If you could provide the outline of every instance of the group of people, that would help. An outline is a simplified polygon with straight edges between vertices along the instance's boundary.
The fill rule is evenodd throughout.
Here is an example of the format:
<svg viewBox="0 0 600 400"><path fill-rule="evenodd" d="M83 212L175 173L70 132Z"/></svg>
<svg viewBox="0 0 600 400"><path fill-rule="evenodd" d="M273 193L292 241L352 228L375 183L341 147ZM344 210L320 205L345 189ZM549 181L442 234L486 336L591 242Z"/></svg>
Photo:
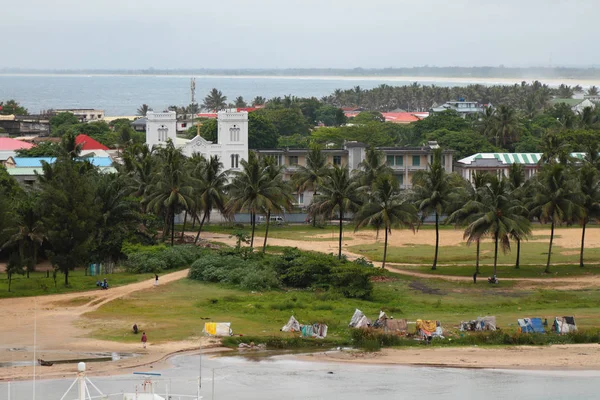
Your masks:
<svg viewBox="0 0 600 400"><path fill-rule="evenodd" d="M144 349L146 348L147 338L146 333L144 332L142 332L141 342L143 343L143 347ZM137 324L134 324L133 327L133 333L138 335L139 331Z"/></svg>
<svg viewBox="0 0 600 400"><path fill-rule="evenodd" d="M496 275L491 276L493 277L488 277L488 283L493 284L498 284L499 282L496 276ZM477 281L477 273L476 271L473 275L473 282L476 283Z"/></svg>
<svg viewBox="0 0 600 400"><path fill-rule="evenodd" d="M100 289L104 290L108 289L109 285L108 287L107 279L105 278L104 277L103 281L98 281L96 282L96 286L102 288Z"/></svg>

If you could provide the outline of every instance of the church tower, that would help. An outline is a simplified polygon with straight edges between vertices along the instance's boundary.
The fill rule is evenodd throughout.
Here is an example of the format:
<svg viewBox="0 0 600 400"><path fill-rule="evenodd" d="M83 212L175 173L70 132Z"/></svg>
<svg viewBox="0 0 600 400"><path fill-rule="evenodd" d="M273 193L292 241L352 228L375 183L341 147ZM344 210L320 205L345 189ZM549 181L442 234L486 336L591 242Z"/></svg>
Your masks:
<svg viewBox="0 0 600 400"><path fill-rule="evenodd" d="M226 169L241 169L240 160L248 160L248 113L244 111L239 112L235 109L218 111L218 145L221 149L221 161Z"/></svg>
<svg viewBox="0 0 600 400"><path fill-rule="evenodd" d="M174 111L162 112L155 112L149 111L146 116L147 120L146 125L146 144L150 146L157 145L165 145L169 138L172 140L175 145L176 141L176 114Z"/></svg>

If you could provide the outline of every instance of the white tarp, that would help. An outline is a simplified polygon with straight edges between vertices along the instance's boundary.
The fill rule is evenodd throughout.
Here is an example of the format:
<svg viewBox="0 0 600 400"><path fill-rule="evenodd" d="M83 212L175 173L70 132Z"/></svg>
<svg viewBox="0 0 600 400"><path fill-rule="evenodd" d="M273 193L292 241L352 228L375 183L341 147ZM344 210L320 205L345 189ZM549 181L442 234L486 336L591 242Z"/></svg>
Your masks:
<svg viewBox="0 0 600 400"><path fill-rule="evenodd" d="M365 328L370 326L371 325L371 321L358 309L356 309L349 324L349 327L354 328Z"/></svg>
<svg viewBox="0 0 600 400"><path fill-rule="evenodd" d="M206 322L204 328L202 332L210 336L232 336L232 331L230 327L232 323L222 323Z"/></svg>
<svg viewBox="0 0 600 400"><path fill-rule="evenodd" d="M284 325L281 329L281 331L286 332L299 332L301 331L301 327L299 323L295 318L294 316L291 316L289 320L286 325Z"/></svg>

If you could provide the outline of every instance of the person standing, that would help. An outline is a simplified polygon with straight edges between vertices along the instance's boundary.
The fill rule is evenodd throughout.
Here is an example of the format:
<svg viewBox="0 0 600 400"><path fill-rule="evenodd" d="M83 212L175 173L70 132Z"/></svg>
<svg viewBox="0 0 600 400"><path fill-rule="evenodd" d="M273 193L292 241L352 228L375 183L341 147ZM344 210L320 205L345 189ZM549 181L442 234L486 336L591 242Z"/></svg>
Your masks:
<svg viewBox="0 0 600 400"><path fill-rule="evenodd" d="M155 279L154 286L158 286L158 280L159 278L157 274L155 272Z"/></svg>
<svg viewBox="0 0 600 400"><path fill-rule="evenodd" d="M143 347L144 349L146 348L147 338L146 333L144 332L142 333L141 342L143 343Z"/></svg>
<svg viewBox="0 0 600 400"><path fill-rule="evenodd" d="M477 277L477 273L476 271L473 275L473 281L475 285L476 283Z"/></svg>

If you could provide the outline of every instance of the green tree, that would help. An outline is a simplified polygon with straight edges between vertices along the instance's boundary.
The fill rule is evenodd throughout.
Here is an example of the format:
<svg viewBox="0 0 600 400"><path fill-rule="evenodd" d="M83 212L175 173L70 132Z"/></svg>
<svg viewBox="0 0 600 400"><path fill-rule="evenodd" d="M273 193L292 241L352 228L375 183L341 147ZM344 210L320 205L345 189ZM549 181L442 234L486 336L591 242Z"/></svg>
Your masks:
<svg viewBox="0 0 600 400"><path fill-rule="evenodd" d="M492 127L490 127L489 134L493 139L496 146L503 145L517 141L521 130L521 125L515 109L506 105L500 105L497 110L494 111L494 123Z"/></svg>
<svg viewBox="0 0 600 400"><path fill-rule="evenodd" d="M340 126L346 123L347 119L343 111L339 108L327 105L322 105L316 112L316 120L322 123L326 126Z"/></svg>
<svg viewBox="0 0 600 400"><path fill-rule="evenodd" d="M500 244L505 253L510 250L510 241L509 237L513 232L517 232L521 235L527 235L530 231L530 221L523 214L522 206L519 201L512 197L510 183L506 180L492 176L488 185L484 185L481 189L481 193L479 201L471 200L465 207L472 207L475 211L472 222L468 225L465 231L465 237L469 243L475 241L479 241L482 237L490 236L494 242L494 267L493 274L496 275L497 269L498 245Z"/></svg>
<svg viewBox="0 0 600 400"><path fill-rule="evenodd" d="M339 245L338 258L341 259L342 255L343 225L343 219L348 213L356 211L360 207L361 201L358 189L359 187L359 182L351 176L347 166L334 165L328 172L319 188L320 192L313 201L314 206L316 213L331 218L336 212L339 217Z"/></svg>
<svg viewBox="0 0 600 400"><path fill-rule="evenodd" d="M446 129L440 129L427 134L425 137L427 141L436 141L441 147L454 150L455 152L454 156L458 160L480 152L501 152L502 150L489 142L485 137L478 133L470 131L453 132Z"/></svg>
<svg viewBox="0 0 600 400"><path fill-rule="evenodd" d="M265 108L252 112L255 114L264 116L272 122L277 130L278 134L281 136L287 136L295 134L300 134L304 136L308 135L309 131L309 125L299 108Z"/></svg>
<svg viewBox="0 0 600 400"><path fill-rule="evenodd" d="M378 112L366 111L361 112L350 120L350 123L355 124L361 124L377 122L381 123L385 122L385 119L381 113Z"/></svg>
<svg viewBox="0 0 600 400"><path fill-rule="evenodd" d="M157 153L160 163L156 171L153 175L152 183L146 188L145 195L148 209L164 217L163 239L171 232L171 246L174 246L174 224L176 213L186 210L188 211L194 208L193 189L189 177L184 167L185 159L180 148L178 150L170 140L165 147L159 149Z"/></svg>
<svg viewBox="0 0 600 400"><path fill-rule="evenodd" d="M215 88L214 87L204 99L202 106L205 109L218 111L225 108L226 106L227 97L223 95L221 91L220 91Z"/></svg>
<svg viewBox="0 0 600 400"><path fill-rule="evenodd" d="M41 188L41 202L44 206L42 221L46 229L46 234L50 248L47 253L53 266L65 275L65 285L68 285L69 272L77 267L84 267L88 261L99 213L94 200L95 189L93 180L89 176L89 170L82 168L84 163L75 161L66 156L62 156L50 167L51 173L46 173L43 180L40 180Z"/></svg>
<svg viewBox="0 0 600 400"><path fill-rule="evenodd" d="M249 149L273 149L277 147L279 135L275 126L270 120L263 116L254 112L250 112L248 115L248 131Z"/></svg>
<svg viewBox="0 0 600 400"><path fill-rule="evenodd" d="M524 217L528 217L529 211L526 206L526 189L524 186L526 182L525 179L525 171L522 164L513 163L509 168L508 181L511 189L511 193L514 198L521 203L522 207L521 209ZM519 231L510 232L510 237L517 242L517 252L515 264L516 269L520 269L520 263L521 241L527 238L530 235L524 235L524 233Z"/></svg>
<svg viewBox="0 0 600 400"><path fill-rule="evenodd" d="M29 149L20 149L16 151L18 157L57 157L60 153L60 144L47 141L44 141Z"/></svg>
<svg viewBox="0 0 600 400"><path fill-rule="evenodd" d="M263 248L263 252L265 254L270 224L270 218L272 214L279 214L292 210L294 197L292 195L290 185L282 179L285 171L285 167L277 165L276 161L274 157L263 157L261 162L267 176L271 181L273 185L277 187L276 196L271 199L271 201L266 203L265 211L266 213L266 227Z"/></svg>
<svg viewBox="0 0 600 400"><path fill-rule="evenodd" d="M586 95L591 96L598 96L600 93L600 92L597 86L593 85L589 87L586 93Z"/></svg>
<svg viewBox="0 0 600 400"><path fill-rule="evenodd" d="M20 194L22 191L17 181L10 175L5 167L0 163L0 193L4 196L11 198L13 198Z"/></svg>
<svg viewBox="0 0 600 400"><path fill-rule="evenodd" d="M153 109L146 104L142 104L137 110L136 113L138 116L142 116L145 117L149 111L153 111Z"/></svg>
<svg viewBox="0 0 600 400"><path fill-rule="evenodd" d="M234 172L234 176L229 189L229 200L226 206L226 214L232 215L245 209L250 215L252 229L251 236L250 247L253 248L257 215L267 209L272 207L274 200L278 197L280 190L276 183L271 180L269 175L255 153L250 151L248 160L241 160L242 170Z"/></svg>
<svg viewBox="0 0 600 400"><path fill-rule="evenodd" d="M306 160L306 165L300 165L292 177L292 181L298 192L299 193L311 189L313 192L313 201L317 194L319 187L328 173L328 167L326 155L322 151L322 147L317 145L313 145L307 155ZM313 215L313 226L316 226L316 215Z"/></svg>
<svg viewBox="0 0 600 400"><path fill-rule="evenodd" d="M8 262L6 265L6 271L8 283L8 292L11 292L11 286L14 274L23 275L25 272L23 262L18 252L13 252L9 257Z"/></svg>
<svg viewBox="0 0 600 400"><path fill-rule="evenodd" d="M580 267L584 268L584 253L586 226L591 221L598 221L600 218L600 178L597 166L592 163L586 163L578 170L579 186L581 193L580 205L581 209L580 222L582 226L582 232L580 256Z"/></svg>
<svg viewBox="0 0 600 400"><path fill-rule="evenodd" d="M308 148L310 143L310 138L299 134L295 134L290 136L279 136L278 139L277 148L291 148L295 149Z"/></svg>
<svg viewBox="0 0 600 400"><path fill-rule="evenodd" d="M392 176L392 169L387 165L385 156L382 152L372 147L371 147L366 150L366 156L364 160L359 163L358 169L356 172L356 177L362 187L370 192L373 186L377 182L377 178L386 175Z"/></svg>
<svg viewBox="0 0 600 400"><path fill-rule="evenodd" d="M355 230L358 230L360 227L375 224L377 228L382 227L385 231L383 260L381 268L385 268L387 256L388 236L392 232L392 228L396 228L402 226L408 227L414 231L415 227L418 223L417 209L406 196L401 193L397 180L387 174L383 174L377 177L372 187L372 191L367 200L355 216L357 223Z"/></svg>
<svg viewBox="0 0 600 400"><path fill-rule="evenodd" d="M247 107L247 103L246 102L243 98L242 96L238 96L235 100L235 102L234 104L236 108L245 108Z"/></svg>
<svg viewBox="0 0 600 400"><path fill-rule="evenodd" d="M218 138L218 123L216 119L208 119L201 124L200 129L200 136L206 140L210 141L217 144Z"/></svg>
<svg viewBox="0 0 600 400"><path fill-rule="evenodd" d="M53 130L65 125L76 125L80 123L80 120L73 113L69 112L61 112L50 118L50 125L52 130Z"/></svg>
<svg viewBox="0 0 600 400"><path fill-rule="evenodd" d="M435 218L436 243L435 248L435 252L432 270L436 270L438 257L439 243L439 217L449 210L452 203L453 198L457 193L456 189L459 187L459 177L455 175L451 175L446 172L442 163L442 148L434 149L433 158L433 162L429 165L428 170L421 170L416 172L413 176L413 193L414 199L417 203L417 207L424 217L434 214Z"/></svg>
<svg viewBox="0 0 600 400"><path fill-rule="evenodd" d="M11 99L4 102L0 101L0 115L29 115L28 110L20 105L15 99Z"/></svg>
<svg viewBox="0 0 600 400"><path fill-rule="evenodd" d="M257 106L262 106L266 103L266 99L264 97L260 96L256 96L252 101L252 106L256 107Z"/></svg>
<svg viewBox="0 0 600 400"><path fill-rule="evenodd" d="M533 179L531 187L532 198L530 200L530 216L538 219L543 223L551 223L551 232L549 244L547 264L545 270L546 274L550 272L550 266L555 226L561 223L573 223L581 214L579 205L580 199L575 182L571 177L567 166L560 164L546 164L541 170Z"/></svg>

